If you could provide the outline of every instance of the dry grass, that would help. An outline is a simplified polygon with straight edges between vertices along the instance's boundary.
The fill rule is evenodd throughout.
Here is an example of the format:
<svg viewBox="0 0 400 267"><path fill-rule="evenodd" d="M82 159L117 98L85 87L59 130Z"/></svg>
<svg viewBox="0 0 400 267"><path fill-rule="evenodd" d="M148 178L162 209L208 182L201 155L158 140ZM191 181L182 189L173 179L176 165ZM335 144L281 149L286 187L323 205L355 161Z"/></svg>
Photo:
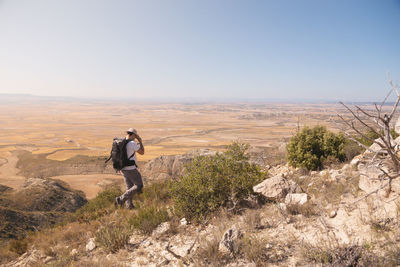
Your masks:
<svg viewBox="0 0 400 267"><path fill-rule="evenodd" d="M268 249L266 245L268 244L267 240L265 238L255 234L251 234L253 235L248 235L244 236L242 240L240 240L240 253L243 254L244 258L251 262L257 263L256 264L256 266L266 266L269 264L269 260L270 258L268 254Z"/></svg>
<svg viewBox="0 0 400 267"><path fill-rule="evenodd" d="M193 258L195 265L200 266L223 266L228 262L229 258L224 254L219 251L219 243L223 235L223 230L218 227L215 229L205 237L201 238L199 243L199 247L196 251Z"/></svg>
<svg viewBox="0 0 400 267"><path fill-rule="evenodd" d="M308 218L310 217L319 215L319 211L316 205L308 201L308 202L302 205L296 204L287 205L286 208L286 212L291 215L296 215L300 214Z"/></svg>
<svg viewBox="0 0 400 267"><path fill-rule="evenodd" d="M111 222L98 229L95 234L96 242L99 246L103 248L109 253L114 253L118 251L118 250L127 246L132 230L130 226L125 222Z"/></svg>
<svg viewBox="0 0 400 267"><path fill-rule="evenodd" d="M243 214L244 222L245 225L248 231L254 231L260 229L264 227L262 224L261 210L257 209L253 209L255 210L248 210Z"/></svg>
<svg viewBox="0 0 400 267"><path fill-rule="evenodd" d="M31 236L27 237L29 244L42 251L49 256L57 256L59 252L59 248L69 246L71 251L74 248L78 248L85 245L90 236L93 236L100 224L96 222L89 224L83 224L74 222L67 225L45 230Z"/></svg>

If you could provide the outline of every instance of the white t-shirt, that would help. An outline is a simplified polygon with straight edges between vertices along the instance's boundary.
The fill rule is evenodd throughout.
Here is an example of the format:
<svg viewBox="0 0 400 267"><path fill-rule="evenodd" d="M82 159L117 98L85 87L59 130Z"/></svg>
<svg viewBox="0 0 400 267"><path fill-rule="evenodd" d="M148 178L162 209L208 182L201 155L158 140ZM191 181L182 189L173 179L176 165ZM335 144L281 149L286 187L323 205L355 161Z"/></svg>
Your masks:
<svg viewBox="0 0 400 267"><path fill-rule="evenodd" d="M128 159L133 153L138 151L140 148L140 144L138 144L134 141L129 141L126 146L127 155ZM134 166L127 166L122 169L123 170L131 170L136 169L136 166L132 165ZM135 155L129 160L134 160L136 163L136 152Z"/></svg>

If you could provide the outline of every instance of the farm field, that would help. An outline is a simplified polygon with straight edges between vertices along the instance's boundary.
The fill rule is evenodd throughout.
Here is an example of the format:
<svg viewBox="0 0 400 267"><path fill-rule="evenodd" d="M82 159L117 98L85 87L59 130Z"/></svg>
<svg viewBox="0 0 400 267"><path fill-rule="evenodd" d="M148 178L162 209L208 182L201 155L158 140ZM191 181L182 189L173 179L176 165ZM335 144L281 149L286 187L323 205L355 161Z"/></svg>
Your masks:
<svg viewBox="0 0 400 267"><path fill-rule="evenodd" d="M145 155L137 157L142 164L160 155L182 154L192 149L205 148L220 150L235 139L260 147L282 147L298 128L304 125L325 125L331 129L338 130L337 113L343 112L343 108L337 104L306 104L270 103L195 103L189 104L167 103L128 103L81 101L76 102L55 100L35 102L25 101L17 103L8 103L0 105L0 183L17 189L30 174L21 175L20 168L26 163L18 162L18 151L29 151L32 157L40 156L50 164L70 160L79 155L102 162L109 154L113 136L123 136L126 129L130 127L136 128L143 139L146 151ZM102 185L121 178L114 175L107 175L100 171L97 176L93 171L89 173L64 173L60 175L48 176L61 179L67 182L74 188L82 190L90 197L94 197ZM24 161L31 161L25 157Z"/></svg>

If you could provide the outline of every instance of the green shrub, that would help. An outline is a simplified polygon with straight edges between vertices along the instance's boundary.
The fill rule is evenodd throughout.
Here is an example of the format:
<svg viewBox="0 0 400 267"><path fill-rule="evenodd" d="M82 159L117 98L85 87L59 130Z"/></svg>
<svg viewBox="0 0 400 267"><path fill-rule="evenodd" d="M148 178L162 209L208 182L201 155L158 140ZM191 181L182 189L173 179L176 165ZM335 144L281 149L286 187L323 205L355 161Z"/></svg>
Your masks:
<svg viewBox="0 0 400 267"><path fill-rule="evenodd" d="M357 138L357 141L367 146L371 146L373 144L373 140L378 139L379 137L377 133L369 129L362 134L366 136L364 137ZM393 139L395 139L400 135L394 130L396 129L392 128L390 129L390 133ZM383 136L383 131L381 131L380 132Z"/></svg>
<svg viewBox="0 0 400 267"><path fill-rule="evenodd" d="M171 199L170 192L170 184L169 180L164 182L155 182L144 186L142 194L135 194L134 196L134 200L139 201L146 204L147 205L161 205L165 204Z"/></svg>
<svg viewBox="0 0 400 267"><path fill-rule="evenodd" d="M148 207L139 208L138 213L129 219L129 224L144 234L151 234L154 229L161 223L169 220L169 216L167 210L164 208L158 208L154 206L146 206Z"/></svg>
<svg viewBox="0 0 400 267"><path fill-rule="evenodd" d="M366 137L362 137L356 138L357 140L358 141L366 146L371 146L373 143L374 142L370 140L374 140L378 138L379 138L378 134L371 130L367 130L369 131L364 131L363 135Z"/></svg>
<svg viewBox="0 0 400 267"><path fill-rule="evenodd" d="M101 192L93 199L88 201L89 202L78 210L75 213L79 221L88 221L97 219L109 213L111 209L110 209L115 200L116 197L122 194L122 192L118 186L114 185L106 188Z"/></svg>
<svg viewBox="0 0 400 267"><path fill-rule="evenodd" d="M347 160L351 160L352 159L356 156L360 154L365 151L365 149L355 142L347 138L344 147L344 152Z"/></svg>
<svg viewBox="0 0 400 267"><path fill-rule="evenodd" d="M299 132L291 138L287 146L288 158L289 164L294 167L302 167L311 170L321 169L325 160L329 157L337 159L339 161L344 161L346 157L344 149L346 141L346 138L341 134L335 134L329 131L324 126L318 126L311 128L305 127Z"/></svg>
<svg viewBox="0 0 400 267"><path fill-rule="evenodd" d="M228 148L226 152L208 156L197 156L186 167L186 174L179 180L172 184L171 189L171 193L174 200L175 211L190 219L201 220L210 213L223 206L230 207L253 194L252 187L263 180L264 173L254 164L249 163L249 158L246 153L248 145L235 142L228 146Z"/></svg>
<svg viewBox="0 0 400 267"><path fill-rule="evenodd" d="M126 223L109 223L103 227L98 230L95 234L95 240L97 245L104 248L108 252L112 252L112 253L116 252L127 245L131 234L131 230Z"/></svg>

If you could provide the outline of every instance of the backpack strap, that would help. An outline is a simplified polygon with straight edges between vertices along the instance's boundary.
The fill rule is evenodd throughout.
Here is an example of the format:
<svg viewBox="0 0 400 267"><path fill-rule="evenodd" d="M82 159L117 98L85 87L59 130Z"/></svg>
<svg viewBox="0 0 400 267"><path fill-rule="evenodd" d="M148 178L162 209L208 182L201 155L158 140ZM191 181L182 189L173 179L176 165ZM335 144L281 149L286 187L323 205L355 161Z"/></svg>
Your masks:
<svg viewBox="0 0 400 267"><path fill-rule="evenodd" d="M109 157L105 162L106 164L112 157L112 149L110 152L110 156Z"/></svg>

